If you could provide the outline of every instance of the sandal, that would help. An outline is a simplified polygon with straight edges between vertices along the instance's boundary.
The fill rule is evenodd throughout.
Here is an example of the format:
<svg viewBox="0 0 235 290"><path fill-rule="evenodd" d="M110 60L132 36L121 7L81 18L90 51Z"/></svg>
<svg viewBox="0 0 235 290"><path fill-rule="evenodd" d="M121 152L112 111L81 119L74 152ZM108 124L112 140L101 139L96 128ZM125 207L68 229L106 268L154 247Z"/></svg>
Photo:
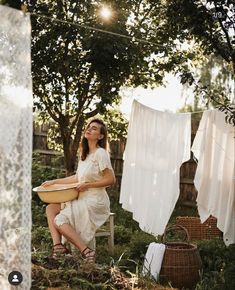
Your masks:
<svg viewBox="0 0 235 290"><path fill-rule="evenodd" d="M58 244L53 245L53 249L51 257L55 259L56 259L66 254L70 253L70 252L62 243L58 243Z"/></svg>
<svg viewBox="0 0 235 290"><path fill-rule="evenodd" d="M84 261L88 263L95 263L96 254L95 250L92 249L88 247L86 247L82 252L81 250L81 255Z"/></svg>

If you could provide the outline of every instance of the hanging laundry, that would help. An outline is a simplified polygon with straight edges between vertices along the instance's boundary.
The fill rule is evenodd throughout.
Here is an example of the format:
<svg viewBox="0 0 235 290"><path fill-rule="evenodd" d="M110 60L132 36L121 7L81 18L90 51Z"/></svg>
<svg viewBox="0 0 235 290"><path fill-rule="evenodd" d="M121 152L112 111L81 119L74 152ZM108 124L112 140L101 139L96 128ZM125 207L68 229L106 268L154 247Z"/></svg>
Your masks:
<svg viewBox="0 0 235 290"><path fill-rule="evenodd" d="M31 28L29 15L24 15L21 11L0 5L0 100L0 289L7 290L13 288L8 281L8 275L13 271L17 271L22 274L23 280L21 284L17 285L17 289L27 290L31 288L31 171L32 149L32 104L33 106L31 71L31 59L30 54L31 48Z"/></svg>
<svg viewBox="0 0 235 290"><path fill-rule="evenodd" d="M127 144L126 145L123 171L120 196L120 202L123 208L133 213L133 219L138 222L141 229L149 233L156 235L163 234L179 195L179 170L182 163L190 158L191 126L191 113L179 114L157 111L143 105L135 100L133 103L128 130Z"/></svg>
<svg viewBox="0 0 235 290"><path fill-rule="evenodd" d="M197 202L198 210L200 217L202 223L211 215L217 218L217 227L222 231L225 244L228 245L235 242L235 182L234 184L235 173L234 169L235 165L235 131L233 126L225 122L225 114L217 110L209 110L204 112L192 146L192 151L198 162L197 168L194 181L195 186L198 191Z"/></svg>

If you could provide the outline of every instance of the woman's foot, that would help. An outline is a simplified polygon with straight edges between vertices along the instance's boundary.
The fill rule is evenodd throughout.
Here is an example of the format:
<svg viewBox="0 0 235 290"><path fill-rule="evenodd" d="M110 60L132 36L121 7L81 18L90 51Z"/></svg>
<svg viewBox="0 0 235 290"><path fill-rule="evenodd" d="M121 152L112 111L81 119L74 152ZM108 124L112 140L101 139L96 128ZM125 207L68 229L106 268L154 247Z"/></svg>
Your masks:
<svg viewBox="0 0 235 290"><path fill-rule="evenodd" d="M58 243L58 244L53 245L52 258L57 259L65 254L71 253L70 252L62 243Z"/></svg>
<svg viewBox="0 0 235 290"><path fill-rule="evenodd" d="M81 253L81 255L84 261L88 263L95 263L96 254L95 250L92 249L88 247L86 247Z"/></svg>

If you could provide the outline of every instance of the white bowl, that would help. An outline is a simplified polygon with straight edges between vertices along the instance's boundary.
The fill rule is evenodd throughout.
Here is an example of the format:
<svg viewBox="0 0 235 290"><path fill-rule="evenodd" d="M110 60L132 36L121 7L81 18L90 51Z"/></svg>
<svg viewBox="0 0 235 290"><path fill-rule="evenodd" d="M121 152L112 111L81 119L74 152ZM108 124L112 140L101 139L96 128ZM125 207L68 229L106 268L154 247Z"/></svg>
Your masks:
<svg viewBox="0 0 235 290"><path fill-rule="evenodd" d="M76 185L77 187L78 183L74 183L72 184L54 184L46 187L42 186L37 187L33 188L33 191L36 192L41 200L46 203L61 203L73 200L77 198L78 196L78 192L76 189Z"/></svg>

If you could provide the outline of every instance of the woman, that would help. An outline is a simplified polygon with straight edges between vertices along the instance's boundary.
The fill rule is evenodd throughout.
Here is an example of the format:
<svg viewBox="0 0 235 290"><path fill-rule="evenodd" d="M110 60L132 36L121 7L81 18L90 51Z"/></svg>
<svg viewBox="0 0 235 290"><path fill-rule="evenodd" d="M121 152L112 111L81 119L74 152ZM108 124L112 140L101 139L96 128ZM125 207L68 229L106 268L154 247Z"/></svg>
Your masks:
<svg viewBox="0 0 235 290"><path fill-rule="evenodd" d="M86 261L95 262L95 251L87 245L93 240L96 230L108 219L110 211L110 202L105 188L115 183L115 177L107 150L107 130L105 124L99 119L94 119L88 123L81 141L80 150L80 159L77 170L76 175L44 182L41 186L48 186L54 184L61 184L78 183L77 190L79 192L78 199L61 204L49 204L46 209L48 224L53 240L53 251L52 256L55 258L60 254L69 252L62 243L62 235L81 251L81 255Z"/></svg>

